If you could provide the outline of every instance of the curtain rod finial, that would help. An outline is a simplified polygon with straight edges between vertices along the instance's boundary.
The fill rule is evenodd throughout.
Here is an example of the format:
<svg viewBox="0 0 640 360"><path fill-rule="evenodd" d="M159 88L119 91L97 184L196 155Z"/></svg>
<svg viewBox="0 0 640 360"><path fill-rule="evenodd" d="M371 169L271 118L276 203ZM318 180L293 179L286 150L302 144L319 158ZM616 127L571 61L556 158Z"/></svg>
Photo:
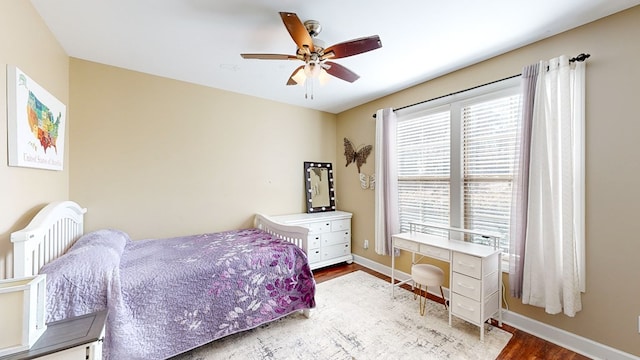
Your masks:
<svg viewBox="0 0 640 360"><path fill-rule="evenodd" d="M588 54L582 53L575 57L570 59L570 62L578 61L580 62L584 61L590 57L592 55Z"/></svg>

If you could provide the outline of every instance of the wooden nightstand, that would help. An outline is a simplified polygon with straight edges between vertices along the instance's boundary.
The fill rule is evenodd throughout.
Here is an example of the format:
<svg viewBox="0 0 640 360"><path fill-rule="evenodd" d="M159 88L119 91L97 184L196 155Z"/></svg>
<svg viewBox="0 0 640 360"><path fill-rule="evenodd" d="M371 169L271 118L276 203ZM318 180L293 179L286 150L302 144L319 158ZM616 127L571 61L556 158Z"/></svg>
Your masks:
<svg viewBox="0 0 640 360"><path fill-rule="evenodd" d="M107 310L97 312L93 313L49 323L45 332L29 350L16 353L0 357L0 360L25 360L29 359L50 360L102 360L102 344L104 337L105 320L107 315Z"/></svg>

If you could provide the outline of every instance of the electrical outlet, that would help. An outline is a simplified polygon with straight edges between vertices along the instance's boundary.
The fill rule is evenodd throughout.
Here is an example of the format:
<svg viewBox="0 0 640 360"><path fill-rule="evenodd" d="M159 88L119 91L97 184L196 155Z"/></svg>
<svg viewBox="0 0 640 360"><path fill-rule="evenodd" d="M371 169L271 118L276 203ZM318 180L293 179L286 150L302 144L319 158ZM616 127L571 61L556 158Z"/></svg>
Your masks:
<svg viewBox="0 0 640 360"><path fill-rule="evenodd" d="M363 249L368 249L369 247L369 240L365 239L364 242L363 247L365 248Z"/></svg>

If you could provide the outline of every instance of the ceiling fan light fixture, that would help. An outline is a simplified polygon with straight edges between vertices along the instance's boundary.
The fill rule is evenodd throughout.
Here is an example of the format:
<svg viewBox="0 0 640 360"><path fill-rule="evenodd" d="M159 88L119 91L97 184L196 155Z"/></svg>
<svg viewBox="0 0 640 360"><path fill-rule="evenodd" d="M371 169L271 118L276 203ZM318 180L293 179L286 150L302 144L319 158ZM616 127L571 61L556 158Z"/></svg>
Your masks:
<svg viewBox="0 0 640 360"><path fill-rule="evenodd" d="M309 78L318 78L319 74L320 74L321 66L315 62L308 62L304 67L304 74Z"/></svg>
<svg viewBox="0 0 640 360"><path fill-rule="evenodd" d="M319 72L318 79L319 83L321 86L324 85L329 82L331 78L330 76L324 68L321 68Z"/></svg>
<svg viewBox="0 0 640 360"><path fill-rule="evenodd" d="M305 74L305 72L304 68L299 68L297 72L291 77L292 80L296 82L297 85L304 85L305 82L307 77Z"/></svg>
<svg viewBox="0 0 640 360"><path fill-rule="evenodd" d="M330 80L330 76L328 72L321 65L317 64L310 63L305 65L304 67L300 67L290 78L295 82L295 85L303 86L314 79L317 79L319 84L322 85L326 84Z"/></svg>

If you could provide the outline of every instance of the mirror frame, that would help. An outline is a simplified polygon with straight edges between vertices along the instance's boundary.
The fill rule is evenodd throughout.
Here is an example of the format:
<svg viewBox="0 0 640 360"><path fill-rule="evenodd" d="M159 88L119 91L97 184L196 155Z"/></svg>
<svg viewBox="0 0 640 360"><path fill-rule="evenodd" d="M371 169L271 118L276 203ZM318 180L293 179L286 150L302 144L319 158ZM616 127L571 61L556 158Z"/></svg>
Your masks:
<svg viewBox="0 0 640 360"><path fill-rule="evenodd" d="M332 163L320 162L304 162L304 171L305 187L306 199L307 213L313 213L331 211L336 211L335 199L335 195ZM328 170L328 180L327 189L329 196L329 204L326 206L312 207L312 200L311 177L311 172L313 168L320 168Z"/></svg>

